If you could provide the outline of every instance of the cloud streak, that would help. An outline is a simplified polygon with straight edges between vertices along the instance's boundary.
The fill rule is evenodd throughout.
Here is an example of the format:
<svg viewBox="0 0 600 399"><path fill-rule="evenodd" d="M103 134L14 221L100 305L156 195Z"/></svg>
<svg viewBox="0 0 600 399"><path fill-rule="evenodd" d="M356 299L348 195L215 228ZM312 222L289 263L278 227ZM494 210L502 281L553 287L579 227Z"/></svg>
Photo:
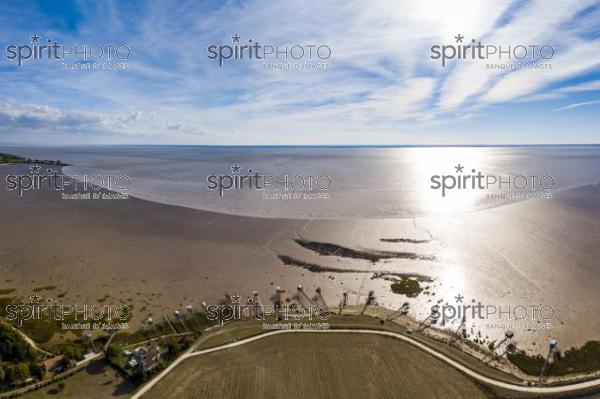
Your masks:
<svg viewBox="0 0 600 399"><path fill-rule="evenodd" d="M593 100L595 101L590 101L578 103L571 104L557 109L554 110L556 111L561 111L568 110L581 107L584 106L591 105L600 104L600 100Z"/></svg>
<svg viewBox="0 0 600 399"><path fill-rule="evenodd" d="M24 135L42 140L44 131L46 137L95 136L104 141L156 142L210 144L303 144L364 142L365 136L372 143L416 143L425 135L445 131L445 140L466 141L466 131L485 131L502 135L490 109L504 109L514 121L523 118L523 110L536 103L547 104L548 112L557 109L556 101L568 99L574 104L590 103L588 96L599 90L597 78L600 56L595 22L599 14L597 2L581 0L563 0L560 5L543 0L482 2L469 0L451 2L425 1L376 1L368 6L357 0L327 2L319 5L304 0L271 2L254 0L205 4L192 1L127 3L110 1L79 4L77 10L61 10L62 22L47 17L39 7L7 3L0 4L1 44L22 43L33 33L70 43L126 43L132 50L128 71L65 72L58 64L30 62L20 69L3 58L0 62L0 77L4 83L0 89L0 140L15 140ZM231 35L237 33L245 39L281 45L326 43L334 50L327 69L320 71L268 71L258 62L227 61L223 67L207 59L206 47L211 44L231 44ZM432 44L452 43L456 34L494 44L551 43L556 50L551 70L489 70L482 60L452 60L445 69L429 57ZM509 108L516 101L520 101L520 109Z"/></svg>

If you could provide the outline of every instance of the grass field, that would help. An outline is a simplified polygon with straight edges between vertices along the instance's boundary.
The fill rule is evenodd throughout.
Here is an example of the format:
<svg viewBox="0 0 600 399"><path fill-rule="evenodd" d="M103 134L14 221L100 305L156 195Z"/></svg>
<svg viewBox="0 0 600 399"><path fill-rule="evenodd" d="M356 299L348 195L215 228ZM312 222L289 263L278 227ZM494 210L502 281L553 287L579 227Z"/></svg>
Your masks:
<svg viewBox="0 0 600 399"><path fill-rule="evenodd" d="M251 320L246 320L242 321L235 321L226 323L224 327L214 329L210 332L204 334L197 344L196 349L204 349L222 345L228 343L264 333L263 325L263 321ZM363 328L374 329L382 329L399 333L404 332L404 328L394 323L387 323L384 328L379 319L372 317L353 315L345 315L341 316L333 315L327 321L332 328L342 329L359 329ZM266 323L276 323L278 322L272 317L267 319Z"/></svg>
<svg viewBox="0 0 600 399"><path fill-rule="evenodd" d="M0 153L0 164L7 163L19 163L25 160L23 158L12 154Z"/></svg>
<svg viewBox="0 0 600 399"><path fill-rule="evenodd" d="M19 397L25 399L61 398L70 399L88 398L101 399L127 399L135 388L135 386L127 381L121 376L103 360L98 360L90 363L86 368L70 378L63 380L64 387L61 391L57 383L42 388L37 391L28 393Z"/></svg>
<svg viewBox="0 0 600 399"><path fill-rule="evenodd" d="M487 394L477 385L457 371L431 356L405 343L387 337L344 334L303 334L297 335L275 336L233 348L192 358L185 361L147 393L145 398L165 398L169 397L186 398L262 398L266 397L305 398L365 398L369 397L386 398L488 398Z"/></svg>

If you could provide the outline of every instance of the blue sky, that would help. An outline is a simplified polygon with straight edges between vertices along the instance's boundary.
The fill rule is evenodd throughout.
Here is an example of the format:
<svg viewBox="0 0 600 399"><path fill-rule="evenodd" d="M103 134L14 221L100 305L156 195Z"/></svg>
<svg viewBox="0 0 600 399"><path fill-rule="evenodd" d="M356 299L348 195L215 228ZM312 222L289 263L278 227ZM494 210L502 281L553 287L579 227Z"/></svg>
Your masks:
<svg viewBox="0 0 600 399"><path fill-rule="evenodd" d="M247 145L462 144L600 143L600 1L382 1L370 2L347 0L338 2L274 1L87 1L0 2L0 143L81 144L85 143ZM229 60L222 67L208 58L207 45L232 45L232 35L276 46L326 44L333 50L326 70L269 70L258 60ZM9 45L32 45L33 34L63 45L127 45L131 50L127 70L68 71L56 60L27 60L21 67L7 57ZM551 69L487 70L486 63L508 63L516 60L450 60L445 67L430 57L433 45L458 45L457 34L492 46L549 45L555 50L551 59L531 62L551 64Z"/></svg>

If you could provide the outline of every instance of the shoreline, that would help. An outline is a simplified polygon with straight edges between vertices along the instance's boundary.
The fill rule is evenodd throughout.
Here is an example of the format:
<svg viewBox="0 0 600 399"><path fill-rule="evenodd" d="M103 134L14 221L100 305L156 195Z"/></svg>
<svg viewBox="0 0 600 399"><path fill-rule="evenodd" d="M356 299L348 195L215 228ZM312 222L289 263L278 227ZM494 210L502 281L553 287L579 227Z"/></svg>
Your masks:
<svg viewBox="0 0 600 399"><path fill-rule="evenodd" d="M18 203L24 205L24 210L34 211L38 206L40 200L49 205L49 209L45 209L51 214L44 216L52 221L53 217L66 212L63 216L68 215L76 220L68 221L63 221L62 227L69 226L73 226L75 231L79 228L84 230L85 234L74 234L72 230L66 234L66 240L78 237L73 244L83 241L84 247L87 246L85 238L94 232L85 226L95 222L100 229L108 229L109 235L103 234L95 238L100 240L95 243L103 243L107 240L116 245L115 237L110 238L110 234L116 234L118 238L124 235L116 233L123 228L127 229L125 236L131 236L131 233L136 232L143 234L145 240L151 240L145 244L140 242L134 244L135 248L150 250L157 245L157 234L164 238L164 231L159 232L156 228L156 222L155 217L158 217L158 224L169 231L185 241L194 241L199 239L203 243L217 243L217 247L224 245L223 252L216 257L210 257L215 261L219 261L221 265L224 265L222 256L228 257L231 249L235 247L234 243L239 243L242 247L233 257L243 261L235 263L239 265L248 264L247 252L251 254L251 258L255 259L257 265L261 263L260 259L266 263L270 262L270 266L267 270L266 274L280 275L280 277L272 277L273 281L280 283L284 274L288 274L283 271L280 261L273 256L271 245L274 245L275 252L279 254L282 249L286 250L285 242L282 243L282 236L293 242L295 236L299 236L298 232L302 232L304 238L308 226L311 231L315 226L321 228L330 221L313 220L311 221L306 220L288 219L268 219L257 217L254 218L242 216L236 216L175 206L167 205L136 198L131 198L120 204L125 204L124 209L120 206L106 206L99 203L87 202L79 203L76 208L85 214L80 215L72 209L68 209L59 201L52 201L52 193L44 192L26 194L32 194ZM135 298L139 296L145 297L158 298L161 306L159 306L160 312L169 312L175 308L180 308L185 305L186 301L185 296L189 294L183 293L184 299L170 300L163 302L162 295L156 295L168 291L178 291L178 285L181 282L173 282L173 284L166 284L154 285L154 289L148 290L140 285L138 281L135 285L136 288L118 294L114 291L109 297L122 300L128 296L135 300L131 301L136 304L136 309L146 308L149 312L156 304L145 304L144 298ZM304 274L302 271L291 271L287 277L282 279L288 282L288 287L293 287L298 281L302 281ZM258 282L262 279L256 280L255 278L256 283L251 283L252 288L261 287L261 296L267 299L275 284L271 283L271 288L265 283L269 279L263 281L262 285ZM400 241L384 242L380 245L398 245L398 243L405 245L420 245L410 241L424 241L418 238L401 238ZM200 284L205 287L210 285L210 282L216 275L217 281L222 281L222 269L212 267L212 277L203 279L209 284ZM106 260L92 267L93 269L97 268L104 269L109 264L111 259L117 263L121 263L123 261L113 255L106 258ZM113 280L112 284L116 284L119 286L125 286L131 283L132 279L131 275L126 278L120 272L121 279ZM172 226L173 220L181 221L190 219L193 219L194 223L186 222L182 232ZM67 292L66 299L73 299L78 298L76 293L75 298L70 294L68 294L69 288L72 284L68 282L68 288L57 284L56 291L57 292ZM168 247L180 252L179 258L184 260L190 262L189 258L185 256L181 258L181 251L185 252L188 250L183 251L181 246L171 242ZM233 234L239 237L237 241L231 239L232 229L238 229L249 224L252 225L245 229L240 236L239 232ZM96 292L90 297L102 297L103 288L88 286L88 290ZM200 234L197 230L198 226L214 228L207 234ZM14 224L9 223L6 225L17 227L19 220L18 215L13 214L8 220L14 220ZM132 214L137 214L141 209L144 209L142 221L131 217ZM329 261L328 257L321 254L315 254L315 259L319 259L320 264L325 260ZM33 226L22 231L33 234L39 233L39 230ZM358 221L342 221L339 228L342 228ZM201 257L207 255L206 248L199 252L197 247L194 251ZM150 271L157 267L162 270L164 269L156 262L147 269ZM166 276L172 275L174 270L169 266L162 272L167 272ZM43 284L39 282L24 284L34 287L37 285L47 285L48 280ZM357 300L358 301L365 297L366 293L358 291ZM379 240L383 237L395 237L398 235L382 234L375 239ZM364 220L358 222L365 223L378 223L380 220ZM200 299L196 298L192 299L188 297L188 301L197 305ZM137 271L133 270L136 275L143 276L144 272L143 268ZM401 226L393 227L406 234L406 229ZM45 239L50 239L56 244L56 237L51 237L45 234ZM257 237L256 231L262 231L265 238ZM87 264L89 260L87 256L82 259L82 265ZM195 276L195 282L202 282L202 276ZM137 295L132 293L137 289L141 290L137 292L146 292L142 295ZM251 234L253 244L247 242L249 237L245 234ZM398 222L394 219L386 221L389 225ZM239 279L237 281L244 281L244 286L249 287L245 278ZM358 236L351 239L357 242L362 242ZM73 271L77 270L74 265L70 265L69 270ZM232 287L235 283L229 285L223 281L221 285ZM69 243L62 242L69 248L75 248ZM216 299L223 295L215 292L214 297ZM139 269L139 265L135 261L133 269ZM203 299L210 298L210 294L200 297ZM196 291L197 287L191 290L185 290L189 293ZM162 265L165 266L173 265L173 261L169 259L169 265ZM121 215L127 220L119 220L119 215ZM23 294L21 287L19 287L19 295ZM72 254L77 252L66 251L66 254ZM141 258L149 260L155 256ZM108 267L115 272L118 270L113 267ZM248 274L244 272L244 276L250 276L255 273ZM26 235L21 234L18 236L24 239ZM24 262L26 258L21 258L20 263ZM349 259L348 262L353 262L357 259ZM51 281L56 283L62 280L61 279ZM79 284L84 283L86 281L78 280ZM101 286L107 288L109 287L106 283ZM309 230L309 235L316 234ZM240 274L240 269L237 269L236 273ZM322 273L326 277L328 271ZM185 276L180 274L179 280ZM2 195L5 196L7 192L3 191ZM311 237L311 240L316 241L315 237ZM138 315L138 321L143 316ZM151 221L154 226L147 224ZM144 277L137 277L142 281ZM0 252L5 249L0 247ZM13 199L12 205L16 205ZM102 203L112 203L112 201L105 202ZM327 293L332 289L326 289ZM3 219L6 220L5 216L3 213ZM34 243L33 246L40 245ZM431 243L421 243L428 245ZM187 246L186 244L186 248L194 248ZM0 265L3 269L5 265ZM367 269L369 273L373 271ZM222 242L227 244L218 244ZM345 243L339 243L340 246ZM50 248L56 248L51 245ZM398 298L404 298L399 295ZM5 170L10 168L2 168ZM113 218L117 215L117 219ZM93 256L91 252L89 256ZM81 271L89 269L85 268ZM348 273L352 274L352 270ZM339 289L340 285L336 285ZM117 224L112 224L116 221ZM106 282L111 283L105 279Z"/></svg>
<svg viewBox="0 0 600 399"><path fill-rule="evenodd" d="M315 220L320 221L350 221L363 222L383 220L406 220L423 219L448 216L448 214L432 215L402 216L398 215L375 217L345 218L344 217L324 218L321 217L317 218L297 217L291 218L277 217L257 216L227 212L218 211L173 203L163 202L134 195L128 194L127 197L161 205L194 210L216 215L256 219L271 219L279 221L286 221L291 222ZM459 214L469 214L481 212L491 209L500 208L530 201L538 201L534 199L517 199L519 200L502 201L497 205L467 210L460 211ZM600 179L595 181L581 184L560 187L551 191L554 193L559 193L576 189L581 189L600 185ZM74 167L75 165L64 163L58 164L50 160L42 160L37 162L42 165L55 165L61 167L61 174L71 177L78 176L65 173L62 169L65 167ZM22 160L15 163L5 163L0 166L7 166L23 164L29 164L34 162L25 162L23 157L14 155ZM110 195L122 195L118 192L104 187L101 188ZM357 148L406 148L402 146L362 147ZM509 148L514 146L498 145L491 148ZM600 146L600 144L577 144L580 146ZM558 144L548 146L571 146L574 144ZM272 147L248 146L251 148L270 148ZM532 144L523 146L529 146L536 147L541 145ZM394 242L392 240L382 238L382 241ZM351 145L350 147L331 147L334 148L355 148ZM325 145L325 147L316 146L316 148L330 148ZM289 148L305 148L293 146ZM213 146L217 149L221 146ZM204 146L192 146L195 147L206 147ZM75 179L77 182L81 183L79 180ZM517 148L522 145L516 145ZM456 147L452 145L448 147ZM284 146L281 148L288 148ZM241 148L247 148L243 146Z"/></svg>
<svg viewBox="0 0 600 399"><path fill-rule="evenodd" d="M294 157L294 151L272 151L272 160L277 164L289 158L293 161L285 168L280 168L279 173L316 175L325 173L335 179L330 198L319 200L287 200L262 197L269 192L231 191L222 198L207 190L203 175L229 175L229 166L225 159L226 150L178 149L165 149L165 155L157 149L135 146L108 148L90 146L83 149L39 149L17 146L12 151L39 157L63 157L73 165L65 169L65 175L127 175L134 179L128 193L134 197L159 203L230 215L299 220L311 219L330 220L377 220L451 216L455 213L468 213L523 202L537 202L541 199L516 195L531 193L540 195L545 193L538 190L517 191L508 187L494 188L489 192L477 190L462 198L465 193L456 191L457 199L450 198L446 205L438 209L434 205L442 199L433 194L423 205L420 198L428 187L429 174L443 173L442 169L417 162L418 168L412 167L404 173L396 172L383 181L389 189L372 191L367 183L355 183L344 174L351 161L359 161L369 153L350 150L343 158L344 152L324 149L315 154L326 161L322 167L311 166L309 153L301 152L299 157ZM566 149L568 156L564 162L555 165L548 162L562 151L549 149L510 151L510 147L484 150L491 163L487 166L481 165L480 169L501 176L519 175L515 169L525 175L551 174L557 178L557 183L551 192L556 193L573 188L598 183L598 176L593 169L585 169L586 162L577 161L577 153L586 158L597 154L596 146ZM364 170L359 170L359 177L372 179L378 166L384 166L389 162L403 170L413 164L412 160L420 150L383 150L372 152L379 161ZM272 169L269 162L263 161L258 151L242 150L226 153L244 165L255 167L264 173ZM392 189L397 182L406 179L413 185L417 176L420 186ZM361 201L367 204L372 200L375 208L360 206ZM529 156L539 157L541 163L531 162ZM424 150L424 155L437 153ZM508 163L506 155L515 160ZM452 205L466 201L466 205ZM465 150L467 157L473 151ZM570 185L561 188L562 182ZM195 164L192 157L199 158ZM423 176L417 174L422 168ZM388 198L398 198L394 202Z"/></svg>

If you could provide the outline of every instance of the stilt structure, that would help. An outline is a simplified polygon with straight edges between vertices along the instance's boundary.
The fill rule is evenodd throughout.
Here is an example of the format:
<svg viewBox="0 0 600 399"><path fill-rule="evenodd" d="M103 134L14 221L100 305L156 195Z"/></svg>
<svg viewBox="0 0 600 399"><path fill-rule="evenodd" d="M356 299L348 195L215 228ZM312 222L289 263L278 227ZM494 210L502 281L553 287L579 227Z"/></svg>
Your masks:
<svg viewBox="0 0 600 399"><path fill-rule="evenodd" d="M394 320L402 315L406 315L408 312L410 308L410 303L408 302L404 302L400 307L400 308L386 317L386 321L390 321Z"/></svg>
<svg viewBox="0 0 600 399"><path fill-rule="evenodd" d="M315 291L315 294L313 298L312 299L313 303L314 303L319 307L323 307L327 306L327 305L322 295L322 291L320 287L317 287Z"/></svg>
<svg viewBox="0 0 600 399"><path fill-rule="evenodd" d="M361 312L361 315L363 315L369 305L371 305L375 300L375 294L373 290L370 290L365 304Z"/></svg>
<svg viewBox="0 0 600 399"><path fill-rule="evenodd" d="M424 330L432 324L436 324L440 316L439 309L439 305L434 305L432 308L431 312L426 319L422 321L416 331L419 332Z"/></svg>
<svg viewBox="0 0 600 399"><path fill-rule="evenodd" d="M297 287L297 291L298 301L304 309L308 309L309 307L316 306L316 302L315 304L312 299L307 295L302 285L298 285Z"/></svg>
<svg viewBox="0 0 600 399"><path fill-rule="evenodd" d="M348 292L347 291L343 291L342 298L342 300L341 300L338 312L338 315L342 315L341 314L347 303L348 296Z"/></svg>
<svg viewBox="0 0 600 399"><path fill-rule="evenodd" d="M259 319L263 314L263 309L260 300L259 295L257 290L253 291L252 306L250 306L250 314L251 318Z"/></svg>
<svg viewBox="0 0 600 399"><path fill-rule="evenodd" d="M541 387L543 384L545 374L550 366L553 364L554 360L554 356L556 352L558 343L555 339L551 339L549 343L549 350L545 361L543 366L542 367L541 371L538 385Z"/></svg>
<svg viewBox="0 0 600 399"><path fill-rule="evenodd" d="M455 331L453 337L449 343L451 345L453 344L463 336L464 336L465 327L466 323L466 316L463 315L461 322L457 329Z"/></svg>
<svg viewBox="0 0 600 399"><path fill-rule="evenodd" d="M186 332L191 332L192 330L188 327L186 322L185 321L185 317L179 310L175 310L174 313L176 319L183 327ZM191 306L190 309L191 311Z"/></svg>
<svg viewBox="0 0 600 399"><path fill-rule="evenodd" d="M275 314L276 316L276 320L280 320L280 316L281 308L283 304L282 295L285 291L284 289L283 289L279 286L276 287L276 292L272 299L276 308Z"/></svg>

